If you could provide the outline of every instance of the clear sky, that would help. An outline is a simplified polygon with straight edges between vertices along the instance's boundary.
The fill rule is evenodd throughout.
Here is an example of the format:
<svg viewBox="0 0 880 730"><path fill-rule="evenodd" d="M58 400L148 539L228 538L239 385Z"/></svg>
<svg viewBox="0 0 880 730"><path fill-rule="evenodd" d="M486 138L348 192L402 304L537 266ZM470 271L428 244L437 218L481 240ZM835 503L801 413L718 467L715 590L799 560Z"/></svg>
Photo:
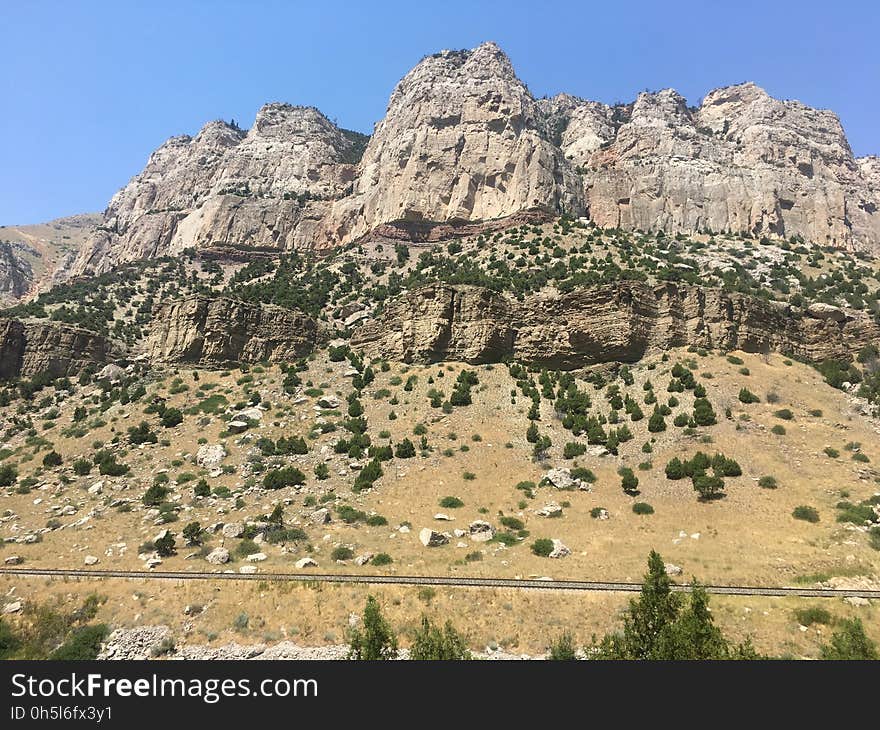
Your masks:
<svg viewBox="0 0 880 730"><path fill-rule="evenodd" d="M632 100L640 90L674 87L694 105L712 88L752 79L773 95L837 111L857 155L880 153L880 11L876 2L851 0L652 2L437 1L371 2L228 0L0 0L0 224L24 224L80 212L102 211L112 194L142 168L150 152L172 134L195 133L206 121L223 117L249 127L263 102L279 101L316 106L342 126L366 132L381 118L394 84L423 56L445 48L470 48L485 40L495 40L507 51L518 73L537 97L565 92L609 103Z"/></svg>

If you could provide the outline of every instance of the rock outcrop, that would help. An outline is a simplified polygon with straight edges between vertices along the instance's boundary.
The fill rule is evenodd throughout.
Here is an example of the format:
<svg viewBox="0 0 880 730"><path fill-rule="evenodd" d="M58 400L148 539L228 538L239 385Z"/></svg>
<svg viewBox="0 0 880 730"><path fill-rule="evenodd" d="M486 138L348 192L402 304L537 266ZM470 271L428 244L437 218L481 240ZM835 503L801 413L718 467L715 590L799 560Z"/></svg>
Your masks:
<svg viewBox="0 0 880 730"><path fill-rule="evenodd" d="M478 286L434 284L412 291L389 304L380 316L353 331L351 345L369 357L380 357L407 362L462 361L472 363L496 362L509 358L566 370L610 361L634 362L651 353L687 345L754 352L780 351L810 362L834 358L848 359L867 343L880 341L880 325L863 313L843 313L842 317L803 312L784 304L715 289L670 283L655 285L628 281L582 289L555 296L541 294L529 296L522 300Z"/></svg>
<svg viewBox="0 0 880 730"><path fill-rule="evenodd" d="M35 296L66 277L65 272L78 250L101 220L101 216L96 214L80 214L36 224L0 226L0 306L7 305L11 306Z"/></svg>
<svg viewBox="0 0 880 730"><path fill-rule="evenodd" d="M426 57L398 83L361 159L365 137L337 128L315 109L274 104L262 108L248 133L222 121L207 124L196 137L173 137L152 155L145 169L111 200L102 223L69 270L73 275L104 272L120 262L175 253L189 247L239 251L331 248L376 232L392 237L432 240L525 213L589 215L598 225L675 232L727 231L786 237L798 235L820 244L880 251L880 162L874 157L855 159L836 114L794 101L776 100L751 82L711 91L697 108L672 90L641 94L632 104L610 106L565 95L537 101L515 74L508 57L492 42L468 51L444 51Z"/></svg>
<svg viewBox="0 0 880 730"><path fill-rule="evenodd" d="M310 352L314 347L317 336L317 326L314 320L303 313L272 305L241 302L226 298L212 298L201 296L193 296L162 304L155 308L146 341L145 350L149 360L156 363L189 363L208 366L218 366L238 362L251 363L263 361L277 362L294 360Z"/></svg>
<svg viewBox="0 0 880 730"><path fill-rule="evenodd" d="M783 236L799 235L817 243L857 249L877 249L880 244L880 216L877 212L878 194L876 157L855 160L839 120L833 112L813 109L799 102L776 100L752 82L710 91L698 108L689 108L684 98L671 89L641 94L633 104L612 108L566 97L542 103L551 125L560 132L559 142L566 157L582 171L591 219L601 226L663 230L671 232L726 231Z"/></svg>
<svg viewBox="0 0 880 730"><path fill-rule="evenodd" d="M0 240L0 303L7 302L13 302L25 296L32 288L34 281L34 273L31 265L27 259L20 254L17 246L10 242Z"/></svg>
<svg viewBox="0 0 880 730"><path fill-rule="evenodd" d="M353 195L335 205L327 225L331 241L354 239L385 223L418 230L426 224L451 224L499 219L533 208L581 214L585 209L582 186L558 147L547 138L542 111L524 84L518 79L508 58L495 43L486 43L471 51L443 51L425 58L399 82L390 99L384 119L377 126L365 152Z"/></svg>
<svg viewBox="0 0 880 730"><path fill-rule="evenodd" d="M349 188L365 136L339 129L314 108L271 103L262 108L248 133L223 121L210 122L193 138L184 135L170 139L152 154L145 169L111 199L102 222L70 268L73 275L101 273L122 262L177 253L189 247L267 247L277 251L310 245L313 229L324 216L331 200Z"/></svg>
<svg viewBox="0 0 880 730"><path fill-rule="evenodd" d="M104 337L94 332L61 322L43 321L24 321L13 319L0 319L0 378L10 378L46 373L54 377L74 375L89 365L104 364L118 355L112 343Z"/></svg>

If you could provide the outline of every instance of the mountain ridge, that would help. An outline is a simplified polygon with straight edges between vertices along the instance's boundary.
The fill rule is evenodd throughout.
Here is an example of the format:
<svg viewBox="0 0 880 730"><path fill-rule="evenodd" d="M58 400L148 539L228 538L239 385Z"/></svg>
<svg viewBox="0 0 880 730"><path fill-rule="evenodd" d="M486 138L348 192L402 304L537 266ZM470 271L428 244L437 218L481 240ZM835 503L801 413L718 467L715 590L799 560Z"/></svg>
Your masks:
<svg viewBox="0 0 880 730"><path fill-rule="evenodd" d="M152 154L145 168L112 198L100 225L69 270L74 275L101 273L123 262L196 248L224 246L323 251L360 239L386 226L461 225L504 219L531 209L587 217L602 227L678 232L729 231L789 238L793 236L850 250L880 250L880 164L874 156L855 158L836 114L797 102L776 100L752 82L714 89L694 108L674 89L640 93L632 103L611 106L566 94L537 100L517 76L508 56L490 41L467 51L444 51L426 56L394 87L385 115L367 141L335 125L314 107L272 103L261 108L250 131L210 121L195 137L173 136Z"/></svg>

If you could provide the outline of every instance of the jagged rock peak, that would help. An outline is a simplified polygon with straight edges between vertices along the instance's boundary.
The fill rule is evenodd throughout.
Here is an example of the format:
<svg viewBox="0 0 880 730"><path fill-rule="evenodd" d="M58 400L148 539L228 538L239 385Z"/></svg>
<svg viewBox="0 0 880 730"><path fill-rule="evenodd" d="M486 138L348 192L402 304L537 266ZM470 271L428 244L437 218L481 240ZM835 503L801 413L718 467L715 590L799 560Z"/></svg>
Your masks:
<svg viewBox="0 0 880 730"><path fill-rule="evenodd" d="M531 208L580 213L584 210L582 188L557 146L547 137L542 111L524 84L516 76L508 58L495 43L486 43L470 51L445 51L425 58L403 78L391 95L385 118L378 124L364 154L354 196L335 205L329 219L325 245L356 238L383 224L422 225L483 221L507 217Z"/></svg>
<svg viewBox="0 0 880 730"><path fill-rule="evenodd" d="M773 98L752 81L716 89L693 108L673 89L642 93L631 103L611 106L565 94L537 101L516 75L508 56L491 41L468 51L443 51L424 57L397 85L371 139L339 129L315 108L276 103L265 105L247 133L225 122L211 122L194 137L173 137L151 156L146 168L112 200L99 231L71 268L73 274L105 271L122 261L177 252L188 247L243 249L249 247L329 249L377 232L396 238L435 240L438 232L470 225L492 225L524 213L588 215L599 226L687 233L711 231L804 238L825 245L880 251L880 165L875 158L855 159L836 114Z"/></svg>
<svg viewBox="0 0 880 730"><path fill-rule="evenodd" d="M207 123L195 137L179 136L171 138L151 155L146 167L112 198L101 225L71 267L71 274L101 273L120 263L141 258L173 254L190 247L270 246L280 250L306 245L313 237L310 233L333 199L342 195L350 187L365 138L359 134L340 129L315 108L273 103L261 107L250 131L221 120Z"/></svg>

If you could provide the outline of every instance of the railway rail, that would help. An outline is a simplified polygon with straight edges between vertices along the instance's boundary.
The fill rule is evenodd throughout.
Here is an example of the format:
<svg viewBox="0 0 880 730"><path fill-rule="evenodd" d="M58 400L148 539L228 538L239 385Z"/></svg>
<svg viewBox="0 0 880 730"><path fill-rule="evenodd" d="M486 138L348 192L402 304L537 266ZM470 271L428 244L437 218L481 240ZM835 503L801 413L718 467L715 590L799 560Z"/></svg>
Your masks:
<svg viewBox="0 0 880 730"><path fill-rule="evenodd" d="M446 576L416 576L300 573L259 573L247 574L227 572L148 571L29 568L0 567L0 575L61 578L161 580L257 581L270 582L312 582L377 585L400 585L439 586L599 592L640 592L642 583L600 581L558 580L547 578L489 578ZM853 597L880 600L880 590L868 589L822 588L775 586L703 585L705 590L713 594L728 595L824 598L840 598ZM689 592L692 586L685 584L673 584L672 591Z"/></svg>

